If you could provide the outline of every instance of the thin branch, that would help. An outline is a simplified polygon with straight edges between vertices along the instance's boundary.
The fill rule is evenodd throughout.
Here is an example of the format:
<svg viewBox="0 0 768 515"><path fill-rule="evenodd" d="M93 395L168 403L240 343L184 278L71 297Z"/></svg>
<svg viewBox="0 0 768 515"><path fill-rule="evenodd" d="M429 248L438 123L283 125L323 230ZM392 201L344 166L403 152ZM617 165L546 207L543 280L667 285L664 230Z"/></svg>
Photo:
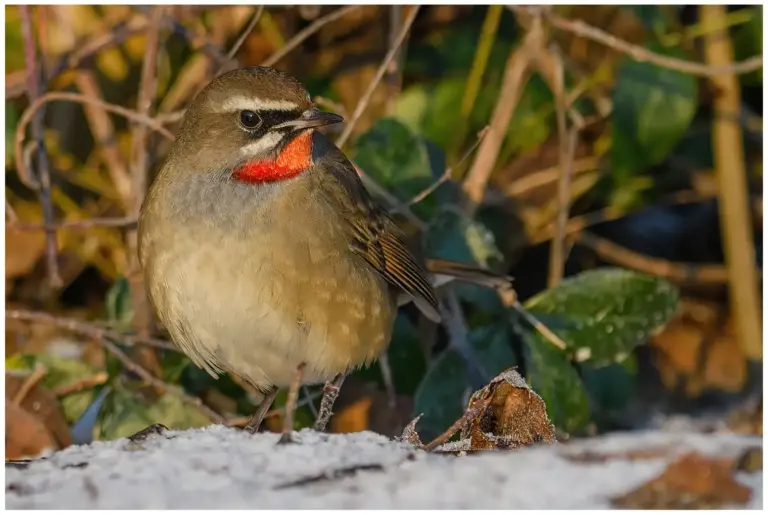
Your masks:
<svg viewBox="0 0 768 515"><path fill-rule="evenodd" d="M387 85L387 100L386 111L389 116L393 113L396 105L396 101L401 89L402 81L403 55L403 51L398 51L387 69L387 73L385 81ZM389 14L388 35L388 44L390 47L394 46L397 38L398 30L402 23L404 5L391 5L388 10Z"/></svg>
<svg viewBox="0 0 768 515"><path fill-rule="evenodd" d="M749 205L747 180L748 176L745 165L743 133L739 124L720 117L714 121L712 146L718 182L718 200L721 231L729 279L729 297L739 343L748 358L753 359L762 359L761 308L757 285L756 261ZM740 84L733 72L728 75L713 77L712 83L718 93L714 100L714 109L718 112L739 112L741 104ZM732 42L727 31L723 29L705 36L705 54L707 62L716 68L721 68L733 61L734 50ZM725 26L726 7L714 5L701 6L702 23L706 26Z"/></svg>
<svg viewBox="0 0 768 515"><path fill-rule="evenodd" d="M64 317L59 317L42 312L23 310L6 310L5 318L31 323L42 323L54 326L69 331L96 339L108 339L129 345L142 345L177 352L181 352L177 346L164 340L124 334L99 326L97 322L90 323Z"/></svg>
<svg viewBox="0 0 768 515"><path fill-rule="evenodd" d="M479 402L481 403L473 408L468 408L457 421L453 424L440 435L427 444L422 447L426 451L432 451L448 441L452 436L462 429L472 420L482 413L488 406L492 399L490 397Z"/></svg>
<svg viewBox="0 0 768 515"><path fill-rule="evenodd" d="M491 127L487 125L477 133L477 138L473 145L464 154L456 165L447 168L441 176L434 183L405 203L392 210L391 212L398 212L402 209L416 204L434 192L442 184L451 179L455 168L459 168L472 154L479 145Z"/></svg>
<svg viewBox="0 0 768 515"><path fill-rule="evenodd" d="M145 54L141 72L136 110L143 116L148 116L152 109L157 91L158 56L160 49L160 33L165 13L166 6L155 6L152 10L146 38ZM138 260L138 230L130 229L126 236L128 256L128 268L125 274L129 282L133 311L133 324L140 336L149 337L153 323L152 314ZM146 125L138 124L132 128L131 146L132 202L128 202L129 208L128 215L138 218L148 185L149 169L149 134ZM153 375L159 377L162 373L162 367L152 349L136 349L136 356L143 367L150 370Z"/></svg>
<svg viewBox="0 0 768 515"><path fill-rule="evenodd" d="M320 30L324 26L361 7L360 5L353 5L340 8L316 20L310 25L298 33L281 48L263 62L261 66L272 66L279 61L308 38Z"/></svg>
<svg viewBox="0 0 768 515"><path fill-rule="evenodd" d="M580 20L569 20L558 15L549 10L538 7L526 7L508 6L513 11L523 10L533 14L540 14L554 27L597 42L629 56L638 62L649 62L658 66L694 75L710 77L722 75L739 75L748 73L762 68L762 55L755 56L738 63L719 65L708 65L671 57L655 53L637 45L632 44L598 28L590 25Z"/></svg>
<svg viewBox="0 0 768 515"><path fill-rule="evenodd" d="M68 101L95 106L102 109L122 116L130 120L144 125L161 134L171 141L175 139L174 135L169 131L158 121L135 111L118 105L108 103L82 94L63 92L51 92L43 95L32 102L22 115L16 128L14 146L15 155L20 156L24 154L24 139L27 126L43 105L53 101ZM37 185L23 159L17 159L17 173L21 182L32 189L36 189Z"/></svg>
<svg viewBox="0 0 768 515"><path fill-rule="evenodd" d="M113 123L108 112L85 103L84 108L85 115L91 129L92 135L98 144L102 158L114 185L123 204L124 209L128 209L131 195L131 182L126 161L120 152ZM74 80L83 95L99 99L103 97L93 73L89 71L82 71L77 74Z"/></svg>
<svg viewBox="0 0 768 515"><path fill-rule="evenodd" d="M556 223L556 231L551 248L548 285L551 288L563 278L565 263L567 259L565 233L570 210L571 184L573 172L573 164L578 138L578 127L574 125L571 130L567 132L566 121L567 108L565 89L564 65L561 57L550 51L551 62L553 66L553 90L555 94L557 107L557 121L559 144L559 154L560 174L558 182L558 199Z"/></svg>
<svg viewBox="0 0 768 515"><path fill-rule="evenodd" d="M27 185L38 191L42 206L43 221L47 224L51 224L54 217L48 156L45 147L43 127L43 112L34 110L35 115L32 122L32 134L36 143L38 172L37 178L27 175ZM28 90L31 103L36 101L41 92L40 79L40 71L38 67L38 59L34 36L31 6L19 6L24 40ZM55 231L46 229L45 250L48 278L51 286L57 288L63 285L58 266L57 249L57 236ZM23 166L23 153L19 147L16 159L19 171ZM17 128L17 138L21 124ZM19 173L20 178L24 177Z"/></svg>
<svg viewBox="0 0 768 515"><path fill-rule="evenodd" d="M729 280L728 271L724 265L710 265L695 263L688 263L672 262L657 258L644 255L638 252L628 249L609 240L585 231L576 236L578 243L586 246L594 251L604 260L618 264L624 267L684 284L719 285L728 284Z"/></svg>
<svg viewBox="0 0 768 515"><path fill-rule="evenodd" d="M58 397L62 397L85 390L87 390L106 383L109 377L107 372L99 372L93 376L79 380L72 383L65 384L55 388L51 391Z"/></svg>
<svg viewBox="0 0 768 515"><path fill-rule="evenodd" d="M123 352L113 341L125 342L132 341L136 343L147 344L152 339L130 337L89 324L75 320L57 317L46 313L21 310L6 310L6 319L12 319L24 321L45 323L89 337L118 359L128 371L133 372L160 392L166 392L179 398L185 403L195 407L215 423L224 423L224 418L203 403L199 398L188 395L181 388L168 384L154 376Z"/></svg>
<svg viewBox="0 0 768 515"><path fill-rule="evenodd" d="M507 60L500 93L490 123L490 133L481 144L472 166L463 182L462 187L465 197L462 202L463 208L467 214L472 215L483 200L487 184L496 163L507 129L530 73L529 65L534 47L538 49L541 45L542 31L540 19L534 19L532 27L526 35L521 47L512 51Z"/></svg>
<svg viewBox="0 0 768 515"><path fill-rule="evenodd" d="M30 375L26 377L21 387L11 401L12 404L19 407L23 401L35 385L47 374L47 369L41 365L35 368Z"/></svg>
<svg viewBox="0 0 768 515"><path fill-rule="evenodd" d="M255 28L261 18L265 8L265 6L261 5L256 10L251 20L243 32L239 37L227 54L226 60L231 62L234 58L237 52Z"/></svg>
<svg viewBox="0 0 768 515"><path fill-rule="evenodd" d="M371 82L359 101L350 119L346 124L344 130L335 143L337 147L341 148L348 139L360 117L369 103L376 88L386 72L389 66L406 37L420 9L420 6L413 6L396 39L384 58Z"/></svg>
<svg viewBox="0 0 768 515"><path fill-rule="evenodd" d="M64 230L86 230L98 227L126 228L131 229L136 227L138 220L134 217L115 217L113 218L93 218L82 220L75 220L56 223L49 225L33 223L24 223L17 221L10 221L6 223L6 227L24 231L53 230L59 231Z"/></svg>

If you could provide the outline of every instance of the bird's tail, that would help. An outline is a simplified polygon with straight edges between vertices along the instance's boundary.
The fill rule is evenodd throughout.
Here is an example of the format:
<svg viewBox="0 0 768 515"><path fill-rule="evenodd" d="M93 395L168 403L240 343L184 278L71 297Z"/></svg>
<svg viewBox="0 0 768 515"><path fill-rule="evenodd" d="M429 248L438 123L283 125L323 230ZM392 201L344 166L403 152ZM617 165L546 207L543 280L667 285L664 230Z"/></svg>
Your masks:
<svg viewBox="0 0 768 515"><path fill-rule="evenodd" d="M458 262L435 258L431 258L426 260L427 269L435 278L433 286L436 288L454 280L466 283L473 284L493 289L499 289L512 288L513 281L512 277L485 270L474 266Z"/></svg>

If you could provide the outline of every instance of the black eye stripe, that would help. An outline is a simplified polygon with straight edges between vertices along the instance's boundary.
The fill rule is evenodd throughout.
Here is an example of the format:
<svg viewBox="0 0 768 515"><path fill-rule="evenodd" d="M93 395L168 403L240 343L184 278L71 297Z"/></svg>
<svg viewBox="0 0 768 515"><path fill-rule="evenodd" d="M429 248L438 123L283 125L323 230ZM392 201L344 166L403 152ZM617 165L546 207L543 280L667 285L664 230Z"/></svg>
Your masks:
<svg viewBox="0 0 768 515"><path fill-rule="evenodd" d="M250 139L258 139L265 135L273 126L286 122L294 120L300 117L303 111L299 109L293 110L260 110L254 112L260 117L261 121L259 126L252 130L248 130ZM239 121L243 111L237 111L237 117ZM290 129L284 129L287 131Z"/></svg>
<svg viewBox="0 0 768 515"><path fill-rule="evenodd" d="M263 110L258 112L264 121L264 126L270 128L275 125L296 119L301 116L302 111L297 109L289 111L281 110Z"/></svg>

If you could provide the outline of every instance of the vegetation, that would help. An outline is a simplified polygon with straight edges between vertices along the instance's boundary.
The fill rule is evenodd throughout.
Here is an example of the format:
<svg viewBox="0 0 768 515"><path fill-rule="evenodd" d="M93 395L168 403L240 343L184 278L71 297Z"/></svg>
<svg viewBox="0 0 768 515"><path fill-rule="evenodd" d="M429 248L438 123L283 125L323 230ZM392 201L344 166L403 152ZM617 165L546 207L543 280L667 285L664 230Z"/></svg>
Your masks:
<svg viewBox="0 0 768 515"><path fill-rule="evenodd" d="M411 306L400 311L386 362L354 373L344 387L333 426L337 432L368 428L395 435L418 413L420 435L434 438L463 414L471 393L514 366L546 403L549 418L560 431L575 434L617 427L621 412L638 394L643 358L635 349L654 339L670 320L683 324L684 307L702 301L724 315L712 327L734 327L727 357L712 357L715 371L722 360L740 380L723 383L709 368L705 347L667 338L653 348L667 360L651 359L669 392L695 376L699 389L746 392L746 362L762 360L756 252L762 220L762 8L653 6L525 8L456 6L264 7L6 6L6 380L19 384L12 402L24 408L36 389L53 391L50 416L65 419L76 441L124 437L154 422L181 429L216 422L243 424L259 399L237 377L211 378L170 345L162 328L155 328L135 260L135 220L145 188L161 164L186 103L221 69L268 63L299 77L319 104L346 117L338 141L359 169L366 185L422 243L428 255L472 263L515 276L517 295L460 284L440 291L449 315L442 328L426 323ZM311 425L320 387L305 388L296 424ZM267 425L276 429L285 397L282 391ZM704 372L687 364L702 352Z"/></svg>

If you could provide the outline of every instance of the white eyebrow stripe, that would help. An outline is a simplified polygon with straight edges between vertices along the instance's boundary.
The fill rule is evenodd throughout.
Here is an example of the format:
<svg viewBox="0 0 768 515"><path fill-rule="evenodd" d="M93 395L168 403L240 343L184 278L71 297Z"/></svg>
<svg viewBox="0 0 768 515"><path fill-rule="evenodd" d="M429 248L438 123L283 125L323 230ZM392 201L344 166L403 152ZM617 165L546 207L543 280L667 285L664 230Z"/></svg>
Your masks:
<svg viewBox="0 0 768 515"><path fill-rule="evenodd" d="M241 147L240 152L245 158L258 157L263 156L271 151L279 144L283 137L282 134L274 132L267 132L264 136L256 140Z"/></svg>
<svg viewBox="0 0 768 515"><path fill-rule="evenodd" d="M238 96L229 97L216 107L216 112L227 112L245 110L259 111L262 110L275 110L290 111L299 109L298 105L292 102L284 100L264 100L253 97Z"/></svg>

